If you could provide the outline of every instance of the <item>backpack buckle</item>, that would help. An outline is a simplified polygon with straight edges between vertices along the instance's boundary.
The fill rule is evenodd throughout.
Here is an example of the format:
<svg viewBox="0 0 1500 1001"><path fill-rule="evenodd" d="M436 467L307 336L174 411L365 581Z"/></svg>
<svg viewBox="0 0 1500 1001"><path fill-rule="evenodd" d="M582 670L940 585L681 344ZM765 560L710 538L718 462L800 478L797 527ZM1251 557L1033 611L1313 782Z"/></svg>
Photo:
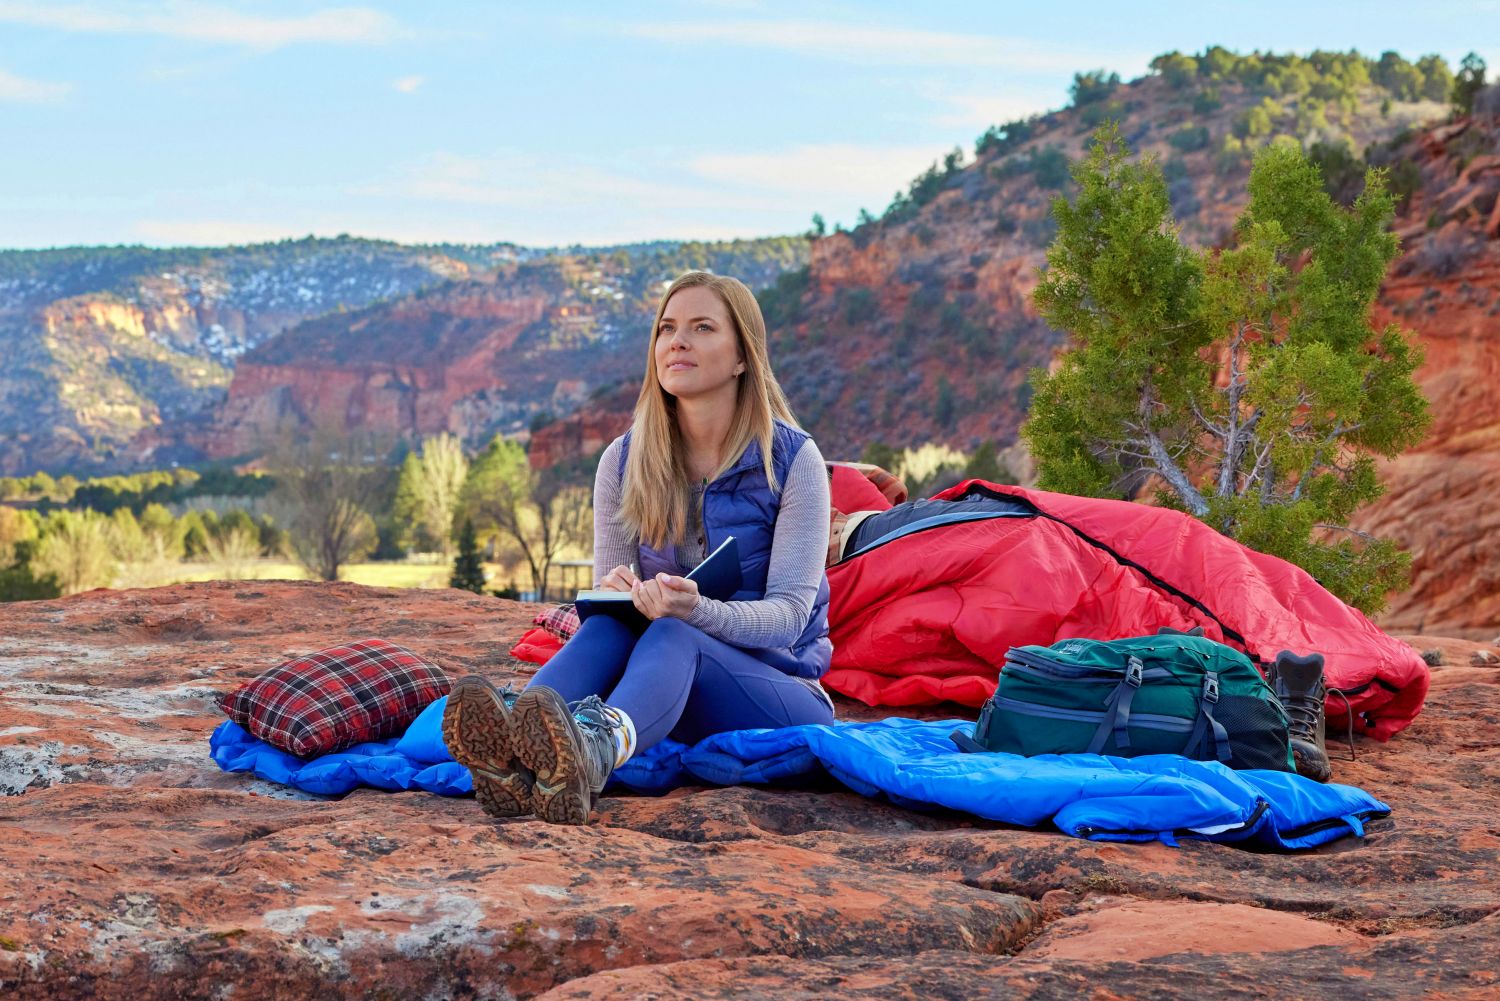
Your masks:
<svg viewBox="0 0 1500 1001"><path fill-rule="evenodd" d="M1138 688L1142 685L1144 666L1142 661L1133 655L1128 660L1127 671L1125 677L1125 682L1133 687Z"/></svg>
<svg viewBox="0 0 1500 1001"><path fill-rule="evenodd" d="M1204 701L1212 704L1217 702L1219 697L1219 686L1217 674L1210 672L1205 675L1203 694Z"/></svg>

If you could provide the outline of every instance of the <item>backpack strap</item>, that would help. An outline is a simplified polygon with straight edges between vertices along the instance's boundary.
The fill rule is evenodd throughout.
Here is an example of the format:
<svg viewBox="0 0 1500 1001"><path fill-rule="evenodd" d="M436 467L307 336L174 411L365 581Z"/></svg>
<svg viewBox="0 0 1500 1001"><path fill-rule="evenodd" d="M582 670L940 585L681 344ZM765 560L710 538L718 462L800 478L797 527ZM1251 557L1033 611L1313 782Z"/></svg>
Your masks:
<svg viewBox="0 0 1500 1001"><path fill-rule="evenodd" d="M1096 754L1101 753L1109 737L1113 736L1116 748L1125 749L1130 747L1128 727L1132 702L1143 681L1144 667L1142 660L1130 655L1124 679L1115 689L1105 706L1105 717L1097 729L1087 748L1087 753Z"/></svg>
<svg viewBox="0 0 1500 1001"><path fill-rule="evenodd" d="M1200 701L1200 711L1194 727L1184 748L1184 752L1188 753L1199 746L1212 733L1215 749L1215 758L1222 762L1228 762L1232 756L1232 750L1227 732L1223 725L1213 717L1212 708L1219 700L1219 689L1218 674L1214 672L1205 672L1203 692Z"/></svg>
<svg viewBox="0 0 1500 1001"><path fill-rule="evenodd" d="M989 749L975 741L970 735L960 729L952 731L950 738L961 752L968 753L987 753Z"/></svg>

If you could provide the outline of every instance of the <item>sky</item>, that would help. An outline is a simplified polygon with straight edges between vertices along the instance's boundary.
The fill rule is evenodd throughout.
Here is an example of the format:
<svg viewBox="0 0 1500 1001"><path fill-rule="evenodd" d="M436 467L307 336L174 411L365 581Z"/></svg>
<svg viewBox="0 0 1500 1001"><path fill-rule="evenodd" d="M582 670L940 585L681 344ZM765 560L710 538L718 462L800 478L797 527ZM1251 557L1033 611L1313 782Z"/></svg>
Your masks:
<svg viewBox="0 0 1500 1001"><path fill-rule="evenodd" d="M1475 48L1500 72L1500 0L1338 3L1292 2L1053 3L718 0L411 2L0 0L0 249L109 244L219 245L342 233L407 242L517 243L532 246L766 236L806 231L813 214L848 225L863 207L878 214L915 175L956 145L972 155L974 139L991 124L1063 106L1074 71L1102 68L1134 78L1157 53L1221 44L1236 50L1395 49L1409 58L1436 51L1454 63Z"/></svg>

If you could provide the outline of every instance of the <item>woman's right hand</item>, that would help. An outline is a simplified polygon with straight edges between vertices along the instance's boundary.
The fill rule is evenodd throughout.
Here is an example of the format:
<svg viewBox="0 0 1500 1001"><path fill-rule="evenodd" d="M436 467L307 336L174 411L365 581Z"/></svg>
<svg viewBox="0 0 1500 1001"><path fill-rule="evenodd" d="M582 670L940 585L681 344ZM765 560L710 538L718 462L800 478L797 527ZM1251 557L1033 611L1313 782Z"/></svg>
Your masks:
<svg viewBox="0 0 1500 1001"><path fill-rule="evenodd" d="M639 579L630 567L622 565L616 567L605 576L598 587L602 590L630 592Z"/></svg>

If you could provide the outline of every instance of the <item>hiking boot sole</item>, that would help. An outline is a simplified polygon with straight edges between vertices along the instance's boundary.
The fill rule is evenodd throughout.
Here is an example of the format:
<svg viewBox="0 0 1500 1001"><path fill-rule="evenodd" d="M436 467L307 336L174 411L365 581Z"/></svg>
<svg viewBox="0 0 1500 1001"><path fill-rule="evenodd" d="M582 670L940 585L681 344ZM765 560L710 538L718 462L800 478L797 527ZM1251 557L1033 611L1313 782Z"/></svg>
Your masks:
<svg viewBox="0 0 1500 1001"><path fill-rule="evenodd" d="M1314 744L1295 738L1290 741L1295 767L1298 774L1320 783L1326 783L1332 779L1331 763L1325 751Z"/></svg>
<svg viewBox="0 0 1500 1001"><path fill-rule="evenodd" d="M585 739L568 706L559 693L543 685L525 689L515 704L513 711L517 753L521 761L535 773L531 805L536 816L551 823L586 825L592 806L592 793L587 772Z"/></svg>
<svg viewBox="0 0 1500 1001"><path fill-rule="evenodd" d="M500 694L485 680L475 674L460 679L450 691L442 720L442 736L447 747L457 761L470 770L477 800L485 813L498 818L526 816L531 813L533 778L515 753L512 712L506 708Z"/></svg>

